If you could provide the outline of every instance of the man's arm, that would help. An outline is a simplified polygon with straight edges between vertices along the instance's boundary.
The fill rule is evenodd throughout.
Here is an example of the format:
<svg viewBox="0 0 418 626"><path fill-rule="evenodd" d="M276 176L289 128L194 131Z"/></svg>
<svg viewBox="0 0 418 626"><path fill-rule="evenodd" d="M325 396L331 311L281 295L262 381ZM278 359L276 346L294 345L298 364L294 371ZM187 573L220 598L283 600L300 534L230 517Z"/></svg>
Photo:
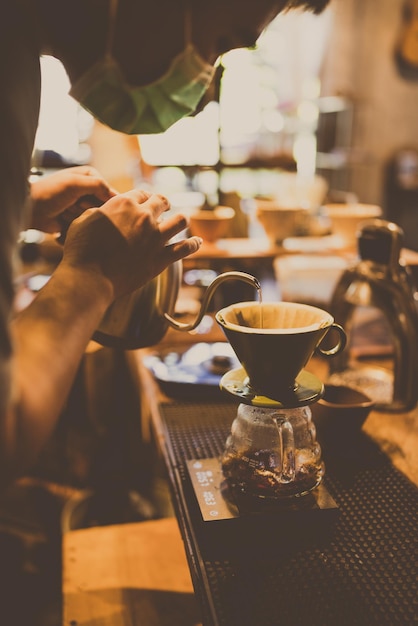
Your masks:
<svg viewBox="0 0 418 626"><path fill-rule="evenodd" d="M28 307L19 314L11 325L13 352L11 363L11 392L9 402L0 416L0 474L3 480L10 480L17 476L34 461L51 433L70 390L78 367L90 338L98 326L106 309L114 298L139 288L159 274L170 264L196 251L202 241L194 237L171 243L169 242L188 225L186 219L178 214L163 220L163 213L170 207L165 197L136 190L112 198L101 207L87 210L73 222L69 228L63 251L63 258L51 278Z"/></svg>

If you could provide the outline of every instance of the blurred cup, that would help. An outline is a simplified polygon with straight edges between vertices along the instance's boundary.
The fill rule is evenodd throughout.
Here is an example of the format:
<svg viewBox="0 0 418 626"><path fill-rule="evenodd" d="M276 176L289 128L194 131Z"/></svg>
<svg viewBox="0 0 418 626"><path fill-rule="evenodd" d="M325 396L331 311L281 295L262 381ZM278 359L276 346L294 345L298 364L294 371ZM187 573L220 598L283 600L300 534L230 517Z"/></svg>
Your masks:
<svg viewBox="0 0 418 626"><path fill-rule="evenodd" d="M343 247L349 249L354 249L357 245L357 236L361 223L370 219L381 217L382 213L381 207L377 205L357 203L352 204L334 203L332 204L325 204L323 208L330 221L332 233L339 238Z"/></svg>
<svg viewBox="0 0 418 626"><path fill-rule="evenodd" d="M229 225L235 214L235 210L231 207L221 206L217 206L212 209L201 209L193 211L189 216L189 226L191 234L201 237L205 243L215 243L227 234Z"/></svg>
<svg viewBox="0 0 418 626"><path fill-rule="evenodd" d="M313 419L321 445L328 444L347 444L358 437L365 421L375 404L373 400L365 393L346 385L336 385L327 383L324 387L324 394L318 402L311 405Z"/></svg>
<svg viewBox="0 0 418 626"><path fill-rule="evenodd" d="M260 198L256 197L254 200L255 204L255 217L262 226L269 241L272 246L280 245L285 239L299 234L310 214L309 210L300 206L293 206L281 204L276 199Z"/></svg>
<svg viewBox="0 0 418 626"><path fill-rule="evenodd" d="M343 272L347 268L348 262L342 256L313 254L284 255L276 257L273 263L274 271L282 301L298 302L326 308L330 301L336 284Z"/></svg>

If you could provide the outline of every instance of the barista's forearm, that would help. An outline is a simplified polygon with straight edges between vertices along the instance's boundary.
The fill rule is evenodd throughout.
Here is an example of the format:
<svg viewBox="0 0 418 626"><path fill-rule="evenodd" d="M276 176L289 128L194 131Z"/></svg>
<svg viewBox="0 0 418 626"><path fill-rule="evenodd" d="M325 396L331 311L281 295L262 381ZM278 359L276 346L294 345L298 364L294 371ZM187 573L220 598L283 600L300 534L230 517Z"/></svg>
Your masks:
<svg viewBox="0 0 418 626"><path fill-rule="evenodd" d="M65 403L86 347L112 298L112 286L101 277L88 272L82 272L61 264L48 283L29 307L19 314L12 326L14 348L11 402L8 418L3 421L1 436L1 466L15 475L33 461L54 429L57 419Z"/></svg>

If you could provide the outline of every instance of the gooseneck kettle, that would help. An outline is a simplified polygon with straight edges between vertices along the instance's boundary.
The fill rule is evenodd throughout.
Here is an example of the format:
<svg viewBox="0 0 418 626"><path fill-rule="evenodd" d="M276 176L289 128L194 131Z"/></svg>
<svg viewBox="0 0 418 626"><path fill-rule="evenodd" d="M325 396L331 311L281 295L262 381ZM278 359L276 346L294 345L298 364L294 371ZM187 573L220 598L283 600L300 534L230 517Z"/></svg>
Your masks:
<svg viewBox="0 0 418 626"><path fill-rule="evenodd" d="M258 279L247 273L236 271L226 272L216 277L207 288L198 315L192 323L186 324L174 319L175 307L182 280L183 262L180 260L171 264L162 272L143 286L130 293L116 299L108 308L92 338L102 345L123 350L131 350L156 345L164 336L169 327L186 332L194 330L198 326L206 312L211 299L218 286L228 280L240 280L250 284L261 294L261 287ZM65 239L66 231L61 238Z"/></svg>
<svg viewBox="0 0 418 626"><path fill-rule="evenodd" d="M98 328L94 334L92 339L105 346L127 350L151 346L156 344L162 339L169 327L185 332L193 331L198 326L206 312L212 296L219 285L228 280L241 280L251 285L260 293L260 285L259 280L247 273L236 271L225 272L216 277L207 288L198 315L192 323L181 323L173 317L182 278L182 261L177 261L169 266L155 278L140 288L115 300L107 310Z"/></svg>

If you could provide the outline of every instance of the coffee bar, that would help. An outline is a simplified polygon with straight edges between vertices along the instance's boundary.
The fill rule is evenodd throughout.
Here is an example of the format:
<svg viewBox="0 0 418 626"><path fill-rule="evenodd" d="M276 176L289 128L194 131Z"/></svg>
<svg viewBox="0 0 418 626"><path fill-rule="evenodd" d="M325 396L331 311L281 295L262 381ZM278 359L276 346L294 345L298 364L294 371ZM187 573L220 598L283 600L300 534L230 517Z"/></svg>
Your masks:
<svg viewBox="0 0 418 626"><path fill-rule="evenodd" d="M226 373L219 373L220 390L205 390L202 383L195 395L189 383L170 380L169 359L165 372L158 368L166 353L172 356L173 344L158 352L147 349L131 354L132 366L137 373L143 402L142 415L148 415L153 438L161 451L203 624L300 624L304 619L316 624L370 624L413 623L415 611L412 599L416 582L415 567L410 556L416 533L417 473L415 407L407 411L382 411L368 395L345 384L328 384L332 357L316 352L296 379L298 388L268 387L268 354L283 354L276 342L296 341L293 324L303 326L303 349L310 353L318 338L307 348L308 336L318 323L322 334L331 322L304 316L319 313L298 305L296 316L303 315L303 321L289 320L279 304L264 304L262 325L258 303L231 306L214 314L226 334L238 360L230 356ZM373 367L378 371L391 360L373 357L356 363L369 375ZM283 380L291 378L297 346L294 350L286 349L288 363ZM253 371L260 344L265 338L270 346L262 352L266 361ZM224 363L229 350L219 350L218 358L205 354L206 363ZM253 389L241 372L244 362L256 382ZM201 344L174 344L185 355ZM327 351L344 349L335 338ZM222 341L217 328L212 328L215 342ZM314 396L321 393L324 382L326 391L319 402ZM280 325L281 331L270 330Z"/></svg>
<svg viewBox="0 0 418 626"><path fill-rule="evenodd" d="M319 626L412 624L416 616L416 565L412 556L416 539L418 468L418 415L416 390L418 321L415 280L418 253L403 246L401 227L380 217L359 222L354 246L342 244L334 232L318 236L290 236L280 240L262 236L223 238L205 243L195 255L171 268L135 300L124 301L117 315L108 312L89 347L78 384L88 398L87 408L76 395L69 413L83 409L96 430L86 435L84 426L70 425L55 445L70 445L75 434L82 444L102 438L103 452L95 446L79 457L96 462L84 475L85 489L74 488L69 480L49 480L61 499L63 624L135 624L146 614L149 625L168 624L213 626L298 625L306 621ZM57 249L45 241L40 243L44 275ZM135 484L135 506L125 498ZM309 255L296 249L296 243L309 248ZM118 324L121 318L136 322Z"/></svg>
<svg viewBox="0 0 418 626"><path fill-rule="evenodd" d="M177 593L182 603L167 596L165 610L170 612L172 623L212 625L299 624L306 620L313 624L412 624L415 618L416 569L412 555L416 532L418 470L416 397L409 386L393 384L417 335L387 344L390 333L390 310L380 309L369 322L368 309L351 324L341 325L328 310L305 302L287 302L275 297L266 268L286 255L281 246L268 248L269 254L257 256L253 267L260 269L261 281L249 273L235 271L220 273L200 294L199 310L178 316L157 345L127 351L127 360L139 393L142 432L157 454L157 466L167 482L172 514L162 520L67 531L64 537L64 615L67 622L109 617L109 586L99 581L103 568L113 570L111 585L119 589L111 608L124 625L142 604L139 598L125 600L126 586L160 588ZM380 242L377 248L382 255L381 263L367 258L370 242L384 234L393 273L384 280L393 302L398 292L410 332L417 332L415 309L409 310L415 296L410 281L416 254L399 246L399 229L380 220L370 222L364 234L366 251L342 272L332 288L335 295L356 280L378 292L385 254ZM229 259L225 239L213 256L218 270L228 268L231 258L248 270L254 260L252 249L263 248L263 239L247 243L248 252L235 253L241 242L236 240ZM160 573L150 580L145 563L136 564L135 555L154 560ZM235 299L240 287L244 298L220 308L224 285ZM177 304L185 307L196 286L182 286ZM212 244L198 253L195 269L211 260ZM109 541L112 548L97 556L87 546ZM157 525L168 524L160 538ZM170 569L161 583L161 569ZM397 363L396 351L405 350Z"/></svg>
<svg viewBox="0 0 418 626"><path fill-rule="evenodd" d="M59 267L50 289L73 273L90 283L97 299L72 280L66 307L59 301L69 342L52 326L65 362L76 374L58 422L51 422L51 436L28 470L0 500L0 558L9 558L18 589L37 607L32 626L410 626L417 624L418 428L418 64L412 73L399 66L399 37L408 6L417 23L417 0L332 0L322 13L290 10L269 23L253 48L234 47L201 73L210 84L196 109L161 132L127 134L113 130L63 96L54 60L44 55L40 125L30 182L44 180L61 168L94 167L108 182L103 202L86 195L91 237L97 237L72 266L71 243L86 224L80 218L62 246L77 208L59 232L21 231L15 307L17 316L33 303ZM205 17L224 3L191 3L195 29L206 31ZM245 1L246 19L280 3ZM57 95L62 118L56 128L44 107ZM167 265L163 259L184 245L196 251ZM122 6L114 31L136 3L110 1L108 7ZM160 118L147 128L165 128L171 111L165 99ZM235 32L227 15L239 1L223 5L219 17ZM91 102L114 91L112 82L102 91L92 91ZM174 21L176 3L161 2ZM119 41L116 57L128 59L133 47L124 52ZM173 101L177 120L187 103ZM202 239L199 244L177 244L193 235ZM104 260L100 227L110 254ZM163 97L151 84L149 99ZM148 101L140 121L154 110ZM155 21L157 11L152 2L147 9ZM88 319L81 340L80 320ZM81 362L70 352L77 344ZM150 73L166 66L163 58ZM123 269L128 278L115 284ZM181 26L188 33L190 15ZM174 81L182 80L182 64Z"/></svg>

